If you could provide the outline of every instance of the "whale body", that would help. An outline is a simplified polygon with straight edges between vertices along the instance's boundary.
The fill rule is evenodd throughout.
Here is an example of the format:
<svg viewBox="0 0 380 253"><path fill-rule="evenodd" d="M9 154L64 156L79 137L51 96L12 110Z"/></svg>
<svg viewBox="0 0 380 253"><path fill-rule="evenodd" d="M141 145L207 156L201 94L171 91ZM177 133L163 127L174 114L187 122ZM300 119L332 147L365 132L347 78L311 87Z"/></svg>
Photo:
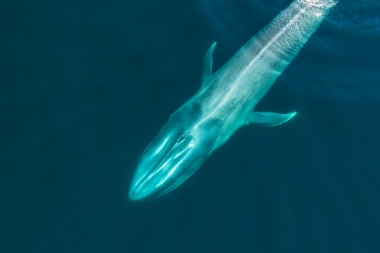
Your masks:
<svg viewBox="0 0 380 253"><path fill-rule="evenodd" d="M333 0L296 0L242 47L229 61L212 75L213 53L216 43L213 44L206 54L204 61L204 69L202 85L196 94L192 97L170 116L167 123L143 153L139 160L129 191L129 199L134 200L142 200L156 198L169 192L181 184L198 169L207 158L219 147L226 142L235 131L244 125L253 124L272 126L284 123L293 117L297 112L286 114L267 112L255 112L254 108L271 87L278 77L290 63L310 37L314 33L330 10L337 2Z"/></svg>

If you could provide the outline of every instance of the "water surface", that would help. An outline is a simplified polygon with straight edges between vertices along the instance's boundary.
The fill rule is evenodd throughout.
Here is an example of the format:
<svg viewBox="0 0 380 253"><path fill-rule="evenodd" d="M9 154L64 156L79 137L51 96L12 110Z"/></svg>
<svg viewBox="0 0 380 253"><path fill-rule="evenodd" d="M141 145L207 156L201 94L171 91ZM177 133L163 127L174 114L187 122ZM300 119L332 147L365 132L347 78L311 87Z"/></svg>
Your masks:
<svg viewBox="0 0 380 253"><path fill-rule="evenodd" d="M250 38L291 2L287 0L266 1L262 0L132 1L3 1L0 5L0 54L0 109L2 133L0 137L0 252L134 252L365 252L378 252L380 248L380 133L380 48L380 4L376 0L341 1L261 102L256 110L283 112L299 111L297 116L286 124L271 128L248 126L241 129L203 165L198 172L172 193L153 201L140 203L129 202L127 195L129 184L139 156L173 112L200 87L203 55L214 41L219 42L215 54L215 68L219 68Z"/></svg>

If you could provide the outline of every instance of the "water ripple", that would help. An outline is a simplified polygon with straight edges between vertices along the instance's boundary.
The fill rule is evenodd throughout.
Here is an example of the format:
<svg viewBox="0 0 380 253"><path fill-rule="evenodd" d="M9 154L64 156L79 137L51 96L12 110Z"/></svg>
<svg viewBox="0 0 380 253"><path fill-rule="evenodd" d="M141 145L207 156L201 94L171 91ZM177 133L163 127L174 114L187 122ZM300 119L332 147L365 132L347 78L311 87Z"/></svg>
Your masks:
<svg viewBox="0 0 380 253"><path fill-rule="evenodd" d="M202 0L202 4L206 14L216 26L228 33L235 33L234 36L240 36L234 32L226 30L226 26L231 26L239 32L246 35L252 33L252 30L262 27L263 20L269 21L282 10L288 6L293 1L289 0L276 0L272 1L258 0L254 1L250 0ZM343 32L356 36L380 36L380 1L374 0L363 0L349 1L341 0L334 8L331 14L326 18L326 22L331 26L334 31Z"/></svg>
<svg viewBox="0 0 380 253"><path fill-rule="evenodd" d="M379 56L380 34L380 0L340 0L317 31L305 46L301 53L289 67L288 71L307 79L313 79L319 83L334 83L336 79L349 84L354 77L358 79L371 76L372 83L379 83L380 79L377 73L380 66ZM267 24L282 10L289 6L292 0L275 0L271 1L259 0L201 0L203 9L213 27L222 35L226 42L237 49ZM326 77L326 73L332 74Z"/></svg>

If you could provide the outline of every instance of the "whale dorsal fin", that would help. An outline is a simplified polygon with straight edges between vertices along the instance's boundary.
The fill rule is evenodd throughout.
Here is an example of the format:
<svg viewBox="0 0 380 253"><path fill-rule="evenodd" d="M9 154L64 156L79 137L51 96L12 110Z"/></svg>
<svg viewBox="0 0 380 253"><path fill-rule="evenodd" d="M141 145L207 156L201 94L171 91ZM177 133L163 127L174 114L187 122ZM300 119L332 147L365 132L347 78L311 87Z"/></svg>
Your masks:
<svg viewBox="0 0 380 253"><path fill-rule="evenodd" d="M209 49L206 54L204 58L204 64L203 77L202 86L205 82L205 80L206 80L211 76L212 76L213 57L213 52L215 47L217 43L215 42Z"/></svg>
<svg viewBox="0 0 380 253"><path fill-rule="evenodd" d="M297 112L290 113L288 114L284 114L268 112L255 112L253 111L249 116L246 122L246 124L255 124L267 126L273 126L281 124L286 122L296 115Z"/></svg>

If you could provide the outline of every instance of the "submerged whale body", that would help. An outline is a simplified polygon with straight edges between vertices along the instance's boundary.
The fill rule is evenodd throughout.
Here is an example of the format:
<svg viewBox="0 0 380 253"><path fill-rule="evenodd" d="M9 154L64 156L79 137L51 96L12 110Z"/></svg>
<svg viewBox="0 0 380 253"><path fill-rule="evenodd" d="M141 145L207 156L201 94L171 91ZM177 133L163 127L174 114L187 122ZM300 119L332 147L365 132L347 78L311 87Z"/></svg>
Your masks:
<svg viewBox="0 0 380 253"><path fill-rule="evenodd" d="M167 123L140 157L129 191L129 199L134 200L141 200L159 197L171 191L190 177L215 150L228 140L235 131L246 124L256 124L272 126L284 123L293 117L296 113L283 114L267 112L254 112L254 108L270 88L278 77L290 63L310 37L319 26L328 12L337 2L332 0L296 0L276 17L264 28L248 42L223 66L216 73L212 74L212 56L216 43L211 46L205 57L203 79L202 85L198 92L170 116Z"/></svg>

